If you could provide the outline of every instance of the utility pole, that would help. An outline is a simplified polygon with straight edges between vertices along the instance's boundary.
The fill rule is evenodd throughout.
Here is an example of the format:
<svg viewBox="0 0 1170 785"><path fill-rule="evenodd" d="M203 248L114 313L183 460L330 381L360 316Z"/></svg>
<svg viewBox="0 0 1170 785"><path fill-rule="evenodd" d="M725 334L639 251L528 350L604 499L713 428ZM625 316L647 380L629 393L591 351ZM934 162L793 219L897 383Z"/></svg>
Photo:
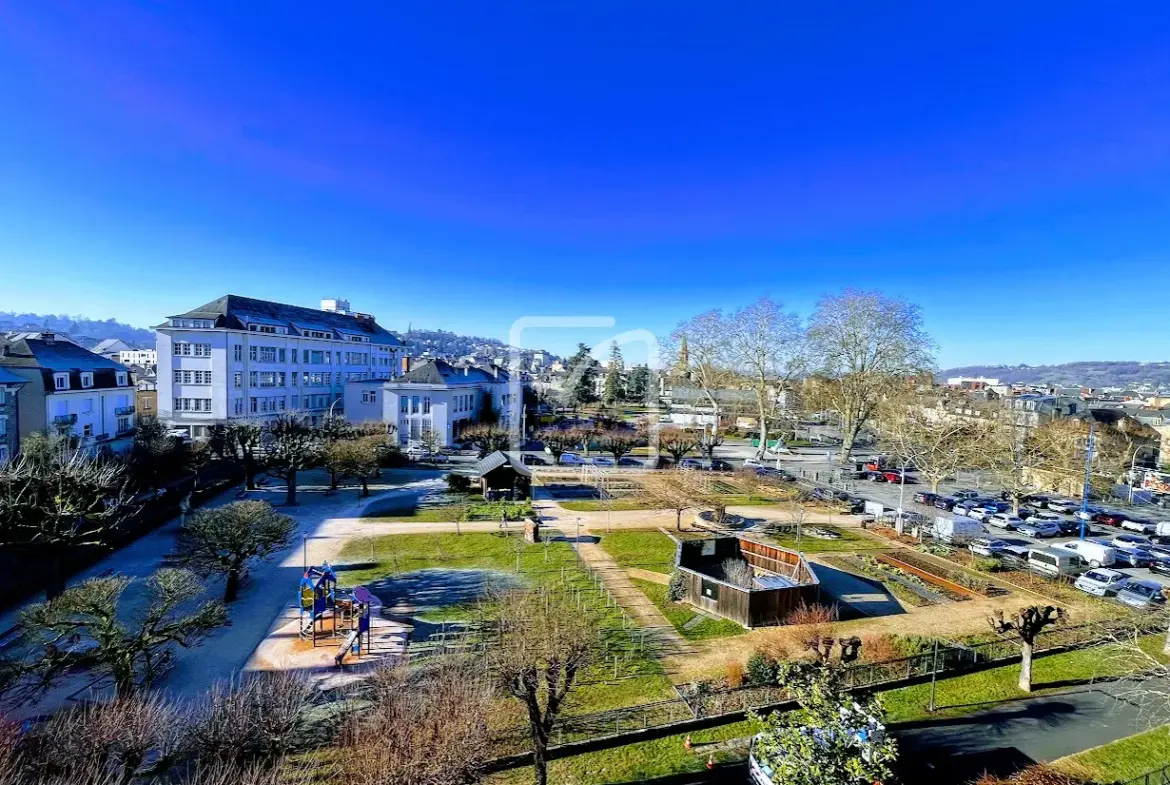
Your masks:
<svg viewBox="0 0 1170 785"><path fill-rule="evenodd" d="M1078 539L1085 540L1088 512L1087 512L1091 486L1091 471L1093 455L1095 444L1095 422L1090 420L1090 426L1086 449L1085 474L1082 497L1080 534Z"/></svg>

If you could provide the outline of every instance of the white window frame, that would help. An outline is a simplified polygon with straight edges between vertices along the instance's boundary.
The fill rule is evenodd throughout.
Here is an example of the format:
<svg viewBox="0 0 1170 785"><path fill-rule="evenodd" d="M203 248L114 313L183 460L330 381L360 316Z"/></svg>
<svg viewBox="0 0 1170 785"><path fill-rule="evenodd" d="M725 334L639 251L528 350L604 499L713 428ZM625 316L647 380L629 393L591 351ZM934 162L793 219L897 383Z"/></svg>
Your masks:
<svg viewBox="0 0 1170 785"><path fill-rule="evenodd" d="M126 372L122 371L116 371L116 386L128 386L128 376Z"/></svg>
<svg viewBox="0 0 1170 785"><path fill-rule="evenodd" d="M70 389L69 373L54 373L54 390L66 390Z"/></svg>

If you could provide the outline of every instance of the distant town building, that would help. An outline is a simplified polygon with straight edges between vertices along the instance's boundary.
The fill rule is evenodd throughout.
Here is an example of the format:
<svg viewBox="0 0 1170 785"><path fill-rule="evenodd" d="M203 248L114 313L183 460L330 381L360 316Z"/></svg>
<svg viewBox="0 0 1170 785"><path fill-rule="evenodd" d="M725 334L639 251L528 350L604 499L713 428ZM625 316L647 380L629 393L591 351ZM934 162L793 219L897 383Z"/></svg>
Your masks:
<svg viewBox="0 0 1170 785"><path fill-rule="evenodd" d="M139 419L146 417L158 417L157 375L151 374L136 379L136 408Z"/></svg>
<svg viewBox="0 0 1170 785"><path fill-rule="evenodd" d="M513 393L509 372L495 365L486 368L475 366L456 367L443 360L432 360L416 366L400 377L389 381L353 380L345 385L345 417L352 422L376 422L395 425L402 446L422 440L427 432L433 432L438 446L449 446L457 439L462 428L480 421L485 405L491 408L501 427L508 429L519 423L521 396Z"/></svg>
<svg viewBox="0 0 1170 785"><path fill-rule="evenodd" d="M951 388L969 390L976 390L999 386L1001 381L997 378L979 377L970 377L961 376L957 377L951 377L946 380L946 385Z"/></svg>
<svg viewBox="0 0 1170 785"><path fill-rule="evenodd" d="M157 350L153 348L148 349L137 349L123 350L118 352L117 361L126 366L139 366L148 369L153 369L157 364Z"/></svg>
<svg viewBox="0 0 1170 785"><path fill-rule="evenodd" d="M130 447L135 429L135 401L129 371L125 366L85 349L70 341L58 340L54 333L44 332L0 339L0 368L22 379L17 398L19 440L41 430L52 429L74 436L81 446L94 452L106 449L120 453Z"/></svg>
<svg viewBox="0 0 1170 785"><path fill-rule="evenodd" d="M19 446L18 407L18 394L21 387L27 382L23 378L0 366L0 464L5 463L17 454Z"/></svg>
<svg viewBox="0 0 1170 785"><path fill-rule="evenodd" d="M288 410L305 411L313 422L319 422L330 410L341 415L346 381L388 379L399 375L402 340L376 323L374 316L351 311L348 301L335 298L323 299L319 310L228 294L185 313L169 317L166 323L157 327L157 388L159 417L172 427L200 439L211 425L236 420L270 418Z"/></svg>
<svg viewBox="0 0 1170 785"><path fill-rule="evenodd" d="M90 349L90 351L114 362L120 362L120 356L122 352L133 351L133 348L123 340L115 338L109 338L101 341Z"/></svg>

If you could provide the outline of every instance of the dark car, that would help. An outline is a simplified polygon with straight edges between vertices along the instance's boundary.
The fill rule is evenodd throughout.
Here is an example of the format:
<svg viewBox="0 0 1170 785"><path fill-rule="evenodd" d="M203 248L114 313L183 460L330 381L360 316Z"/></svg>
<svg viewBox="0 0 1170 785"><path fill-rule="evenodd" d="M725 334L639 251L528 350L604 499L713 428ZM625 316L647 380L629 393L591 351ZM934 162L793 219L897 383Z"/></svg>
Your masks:
<svg viewBox="0 0 1170 785"><path fill-rule="evenodd" d="M1170 576L1170 561L1155 560L1150 562L1148 568L1150 572L1166 576Z"/></svg>
<svg viewBox="0 0 1170 785"><path fill-rule="evenodd" d="M1075 536L1080 534L1080 528L1081 522L1077 520L1062 519L1056 522L1060 529L1062 535L1069 536ZM1095 534L1094 530L1090 527L1086 527L1086 536Z"/></svg>
<svg viewBox="0 0 1170 785"><path fill-rule="evenodd" d="M785 470L762 466L756 467L755 471L756 475L762 478L778 481L789 482L796 480L795 476Z"/></svg>
<svg viewBox="0 0 1170 785"><path fill-rule="evenodd" d="M522 462L527 465L549 465L550 461L539 455L524 453L521 457Z"/></svg>
<svg viewBox="0 0 1170 785"><path fill-rule="evenodd" d="M812 497L815 499L829 501L834 500L834 495L831 490L821 487L815 487L811 492Z"/></svg>
<svg viewBox="0 0 1170 785"><path fill-rule="evenodd" d="M1046 507L1050 497L1044 494L1029 494L1021 499L1025 503L1042 509Z"/></svg>
<svg viewBox="0 0 1170 785"><path fill-rule="evenodd" d="M914 502L926 505L934 505L939 496L933 492L920 491L919 492L915 492L912 498Z"/></svg>
<svg viewBox="0 0 1170 785"><path fill-rule="evenodd" d="M644 463L638 459L627 457L623 457L618 462L618 466L627 467L644 467Z"/></svg>
<svg viewBox="0 0 1170 785"><path fill-rule="evenodd" d="M1024 520L1034 516L1036 514L1036 510L1028 507L1020 507L1017 513L1017 516Z"/></svg>
<svg viewBox="0 0 1170 785"><path fill-rule="evenodd" d="M711 461L710 468L711 471L716 471L723 472L734 471L735 467L730 463L723 460L715 459Z"/></svg>
<svg viewBox="0 0 1170 785"><path fill-rule="evenodd" d="M934 502L934 506L939 509L942 509L950 512L960 500L954 497L939 497Z"/></svg>

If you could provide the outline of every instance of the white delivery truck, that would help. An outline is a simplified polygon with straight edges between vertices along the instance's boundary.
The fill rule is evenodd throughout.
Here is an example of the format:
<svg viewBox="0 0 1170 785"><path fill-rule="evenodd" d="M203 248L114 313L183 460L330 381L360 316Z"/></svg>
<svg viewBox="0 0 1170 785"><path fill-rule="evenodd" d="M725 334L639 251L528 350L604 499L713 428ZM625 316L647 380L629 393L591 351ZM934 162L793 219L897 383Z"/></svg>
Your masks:
<svg viewBox="0 0 1170 785"><path fill-rule="evenodd" d="M936 539L949 544L964 546L968 544L973 540L982 537L986 532L985 527L979 522L973 519L962 516L936 516L929 533Z"/></svg>

